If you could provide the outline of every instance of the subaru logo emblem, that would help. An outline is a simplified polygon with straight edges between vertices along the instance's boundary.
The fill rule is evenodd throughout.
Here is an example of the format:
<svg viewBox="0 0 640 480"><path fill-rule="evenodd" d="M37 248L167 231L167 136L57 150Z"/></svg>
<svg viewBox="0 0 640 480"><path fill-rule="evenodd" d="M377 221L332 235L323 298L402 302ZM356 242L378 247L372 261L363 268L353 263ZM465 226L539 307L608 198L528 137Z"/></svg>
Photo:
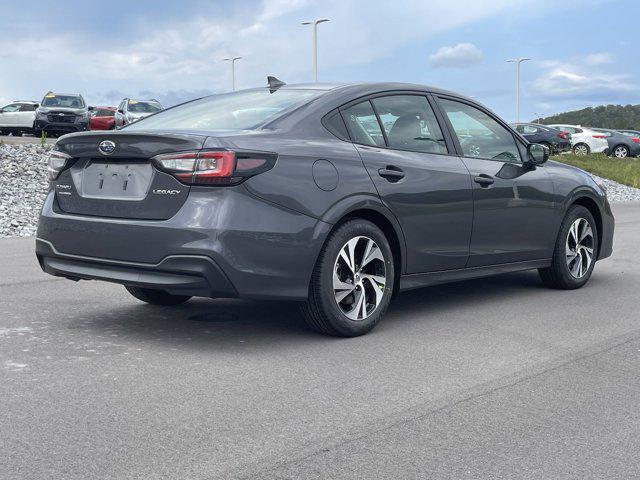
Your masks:
<svg viewBox="0 0 640 480"><path fill-rule="evenodd" d="M116 144L113 142L109 140L103 140L98 146L98 148L101 153L107 155L113 153L116 148Z"/></svg>

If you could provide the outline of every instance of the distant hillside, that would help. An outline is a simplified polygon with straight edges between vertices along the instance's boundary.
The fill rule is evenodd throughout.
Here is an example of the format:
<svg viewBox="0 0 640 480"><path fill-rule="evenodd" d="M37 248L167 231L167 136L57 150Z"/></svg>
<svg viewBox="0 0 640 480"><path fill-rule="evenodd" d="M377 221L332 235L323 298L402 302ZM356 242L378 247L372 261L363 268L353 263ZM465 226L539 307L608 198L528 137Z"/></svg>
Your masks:
<svg viewBox="0 0 640 480"><path fill-rule="evenodd" d="M579 110L562 113L544 118L541 123L546 124L568 124L617 129L629 129L640 130L640 105L602 105L604 106L592 107Z"/></svg>

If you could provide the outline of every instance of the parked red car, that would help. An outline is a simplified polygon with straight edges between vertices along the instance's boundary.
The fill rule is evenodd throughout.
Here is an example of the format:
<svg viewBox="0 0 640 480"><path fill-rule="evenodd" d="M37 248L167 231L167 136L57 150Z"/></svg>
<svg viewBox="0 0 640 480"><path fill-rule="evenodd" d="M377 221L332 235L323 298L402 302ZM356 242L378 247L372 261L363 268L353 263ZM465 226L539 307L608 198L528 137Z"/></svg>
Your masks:
<svg viewBox="0 0 640 480"><path fill-rule="evenodd" d="M115 119L114 119L116 108L114 107L107 107L99 106L94 108L90 113L90 130L110 130L115 128Z"/></svg>

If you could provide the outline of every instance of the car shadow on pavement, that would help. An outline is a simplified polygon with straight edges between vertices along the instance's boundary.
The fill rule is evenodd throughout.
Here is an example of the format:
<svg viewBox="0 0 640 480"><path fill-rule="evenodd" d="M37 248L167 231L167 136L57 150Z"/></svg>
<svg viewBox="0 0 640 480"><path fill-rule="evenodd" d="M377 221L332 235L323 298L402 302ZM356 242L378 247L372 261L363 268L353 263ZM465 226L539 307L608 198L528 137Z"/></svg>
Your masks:
<svg viewBox="0 0 640 480"><path fill-rule="evenodd" d="M350 341L343 339L333 339L314 333L305 326L297 303L289 302L225 299L216 300L199 298L180 306L168 307L152 306L139 303L127 304L116 310L92 312L77 319L80 323L77 327L105 334L117 333L120 340L127 339L162 341L177 347L222 349L226 347L236 349L243 343L264 347L303 342L319 343L329 341ZM509 274L430 287L398 294L391 305L387 317L372 334L383 334L391 330L407 328L407 324L419 322L438 321L443 316L492 303L512 300L524 295L538 294L551 291L543 286L535 272L520 272Z"/></svg>

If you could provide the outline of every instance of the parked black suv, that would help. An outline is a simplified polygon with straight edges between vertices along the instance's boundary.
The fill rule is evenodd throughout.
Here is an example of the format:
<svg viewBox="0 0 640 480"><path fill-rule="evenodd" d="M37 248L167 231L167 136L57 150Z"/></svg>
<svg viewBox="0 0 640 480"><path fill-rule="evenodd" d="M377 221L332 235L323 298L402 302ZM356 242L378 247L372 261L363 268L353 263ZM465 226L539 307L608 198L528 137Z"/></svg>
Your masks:
<svg viewBox="0 0 640 480"><path fill-rule="evenodd" d="M44 97L39 107L36 111L36 116L34 124L34 135L40 137L43 131L48 135L56 135L89 130L89 111L93 108L87 106L83 98L80 94L61 94L48 92Z"/></svg>
<svg viewBox="0 0 640 480"><path fill-rule="evenodd" d="M36 252L43 271L75 280L96 279L123 284L132 295L145 302L164 305L180 304L193 296L263 298L301 301L305 318L313 328L331 335L353 336L368 332L384 316L394 291L519 270L538 269L542 282L555 288L574 289L586 284L597 260L611 255L614 221L604 188L583 170L548 160L548 149L526 141L496 115L471 99L431 87L394 83L342 85L284 85L272 78L268 87L206 97L168 109L114 131L76 133L61 138L49 156L50 187L38 225Z"/></svg>
<svg viewBox="0 0 640 480"><path fill-rule="evenodd" d="M539 143L550 149L551 154L561 153L571 151L572 147L570 134L545 125L530 123L511 124L515 129L519 133L531 143Z"/></svg>

